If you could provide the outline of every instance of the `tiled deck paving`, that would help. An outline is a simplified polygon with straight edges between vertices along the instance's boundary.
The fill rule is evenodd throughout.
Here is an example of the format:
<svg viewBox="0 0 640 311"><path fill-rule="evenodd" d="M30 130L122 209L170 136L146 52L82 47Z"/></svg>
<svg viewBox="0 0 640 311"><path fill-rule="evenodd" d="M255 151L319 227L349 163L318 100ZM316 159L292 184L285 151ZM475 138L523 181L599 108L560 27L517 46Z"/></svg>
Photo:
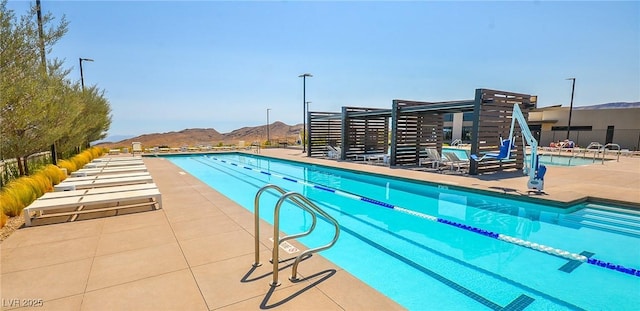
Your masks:
<svg viewBox="0 0 640 311"><path fill-rule="evenodd" d="M271 279L271 265L267 263L253 271L253 219L252 214L162 158L145 158L145 163L163 195L163 209L139 213L19 229L0 244L2 309L11 309L10 304L15 299L42 299L43 307L33 308L40 310L241 310L267 308L293 310L389 310L402 308L392 301L316 254L299 266L299 273L308 280L295 284L287 281L291 268L280 271L281 285L273 291L268 284ZM568 202L588 196L627 202L640 208L640 158L621 157L620 161L579 167L553 167L547 173L544 199ZM516 195L526 194L526 177L521 176L510 178L456 176L301 157L300 150L284 149L262 150L264 155L375 172ZM270 256L268 235L262 237L262 261L266 262ZM263 224L262 232L269 232L268 224Z"/></svg>

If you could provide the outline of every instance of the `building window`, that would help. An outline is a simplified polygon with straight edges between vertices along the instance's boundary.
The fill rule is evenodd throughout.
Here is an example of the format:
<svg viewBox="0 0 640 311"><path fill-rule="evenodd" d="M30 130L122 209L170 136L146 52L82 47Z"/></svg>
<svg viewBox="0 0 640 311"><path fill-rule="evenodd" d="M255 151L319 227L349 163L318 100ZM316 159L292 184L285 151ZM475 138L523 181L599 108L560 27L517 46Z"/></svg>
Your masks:
<svg viewBox="0 0 640 311"><path fill-rule="evenodd" d="M461 138L463 142L470 142L472 139L472 129L474 129L470 126L466 126L462 128L462 136Z"/></svg>
<svg viewBox="0 0 640 311"><path fill-rule="evenodd" d="M443 139L445 142L448 141L452 141L452 127L444 127L443 130Z"/></svg>
<svg viewBox="0 0 640 311"><path fill-rule="evenodd" d="M571 126L571 131L592 131L592 126ZM551 130L554 131L567 131L567 126L553 126Z"/></svg>
<svg viewBox="0 0 640 311"><path fill-rule="evenodd" d="M445 113L447 114L443 114L443 121L447 122L448 120L449 122L453 121L453 113Z"/></svg>
<svg viewBox="0 0 640 311"><path fill-rule="evenodd" d="M463 121L473 121L473 114L474 116L473 112L466 112L464 113L463 114Z"/></svg>

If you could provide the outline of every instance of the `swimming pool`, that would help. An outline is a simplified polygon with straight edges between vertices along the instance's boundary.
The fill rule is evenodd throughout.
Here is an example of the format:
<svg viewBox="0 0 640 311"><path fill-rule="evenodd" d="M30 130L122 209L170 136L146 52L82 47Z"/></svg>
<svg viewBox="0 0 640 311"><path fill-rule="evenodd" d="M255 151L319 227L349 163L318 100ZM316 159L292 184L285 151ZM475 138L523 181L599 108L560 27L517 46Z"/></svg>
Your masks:
<svg viewBox="0 0 640 311"><path fill-rule="evenodd" d="M602 159L596 159L579 157L565 156L549 154L544 154L539 156L540 163L549 166L574 166L587 165L595 163L600 163ZM463 160L469 160L469 150L463 149L453 148L449 148L443 147L442 153L449 152L453 153L459 158ZM527 155L527 162L530 158L530 155Z"/></svg>
<svg viewBox="0 0 640 311"><path fill-rule="evenodd" d="M167 157L174 163L247 209L253 212L253 198L258 189L269 183L276 184L289 191L300 192L337 219L341 227L341 236L334 247L320 254L410 310L484 310L488 309L529 310L636 310L640 279L631 268L640 268L640 229L638 215L619 212L611 207L584 204L565 210L452 189L445 186L432 186L403 180L243 154L217 154L208 156L185 156ZM299 233L311 223L310 217L294 206L284 205L280 229L288 233ZM314 234L297 240L309 247L325 244L332 233L330 224L320 220ZM278 197L264 194L261 200L261 217L273 224L273 207ZM580 256L590 257L591 264L546 252L545 247ZM492 234L500 234L503 239L495 238Z"/></svg>

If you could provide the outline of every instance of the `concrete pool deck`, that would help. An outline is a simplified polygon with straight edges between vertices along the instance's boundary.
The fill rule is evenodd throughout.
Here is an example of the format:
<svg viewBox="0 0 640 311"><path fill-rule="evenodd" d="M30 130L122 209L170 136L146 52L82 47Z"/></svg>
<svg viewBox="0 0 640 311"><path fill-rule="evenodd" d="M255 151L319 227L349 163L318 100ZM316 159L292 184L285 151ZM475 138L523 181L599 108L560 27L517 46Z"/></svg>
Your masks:
<svg viewBox="0 0 640 311"><path fill-rule="evenodd" d="M577 166L549 166L545 178L544 194L528 193L527 184L528 177L523 175L521 171L473 176L445 172L440 173L400 168L392 168L381 165L369 165L364 162L344 161L310 158L303 155L300 150L288 149L262 149L261 155L303 162L369 172L422 181L461 187L471 189L544 200L551 204L560 205L575 203L586 199L606 201L626 205L640 210L640 156L621 156L618 161L613 157L604 163L598 162L589 165Z"/></svg>
<svg viewBox="0 0 640 311"><path fill-rule="evenodd" d="M292 310L395 310L403 308L317 254L300 264L299 273L305 280L293 284L287 279L291 272L291 267L280 270L281 285L273 289L268 285L271 280L269 225L263 222L261 229L261 267L253 270L253 217L251 213L161 157L145 157L144 162L163 195L163 209L123 215L24 228L18 230L0 244L1 269L0 292L3 311L30 303L44 306L33 308L40 310L245 310L273 308ZM624 201L637 208L640 204L640 157L621 157L619 162L612 161L580 167L551 167L546 178L545 192L544 199L571 203L586 196L612 201ZM306 158L296 149L269 149L260 151L262 155L305 162L416 179L513 195L526 195L526 176L466 176L433 173L338 161ZM283 258L296 255L280 251Z"/></svg>

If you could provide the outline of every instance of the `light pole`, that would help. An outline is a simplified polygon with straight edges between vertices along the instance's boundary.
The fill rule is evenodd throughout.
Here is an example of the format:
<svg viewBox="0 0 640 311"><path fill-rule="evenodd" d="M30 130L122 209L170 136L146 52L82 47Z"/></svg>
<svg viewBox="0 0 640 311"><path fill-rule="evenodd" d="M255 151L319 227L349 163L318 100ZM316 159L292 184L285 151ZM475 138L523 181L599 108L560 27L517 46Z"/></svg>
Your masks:
<svg viewBox="0 0 640 311"><path fill-rule="evenodd" d="M568 140L570 135L570 131L572 114L573 101L574 97L575 83L576 78L568 78L565 80L572 80L572 88L570 105L569 114L567 131L567 135L566 139Z"/></svg>
<svg viewBox="0 0 640 311"><path fill-rule="evenodd" d="M93 59L85 58L79 58L80 69L81 83L82 89L84 92L84 88L83 71L82 62L84 61L88 61L92 62L94 61Z"/></svg>
<svg viewBox="0 0 640 311"><path fill-rule="evenodd" d="M269 111L272 109L268 108L266 110L266 114L267 120L266 127L267 143L265 144L270 145L270 140L269 123Z"/></svg>
<svg viewBox="0 0 640 311"><path fill-rule="evenodd" d="M306 148L306 78L308 77L312 77L314 76L308 73L305 73L298 76L303 78L303 127L302 131L303 135L302 134L303 152L303 154Z"/></svg>

